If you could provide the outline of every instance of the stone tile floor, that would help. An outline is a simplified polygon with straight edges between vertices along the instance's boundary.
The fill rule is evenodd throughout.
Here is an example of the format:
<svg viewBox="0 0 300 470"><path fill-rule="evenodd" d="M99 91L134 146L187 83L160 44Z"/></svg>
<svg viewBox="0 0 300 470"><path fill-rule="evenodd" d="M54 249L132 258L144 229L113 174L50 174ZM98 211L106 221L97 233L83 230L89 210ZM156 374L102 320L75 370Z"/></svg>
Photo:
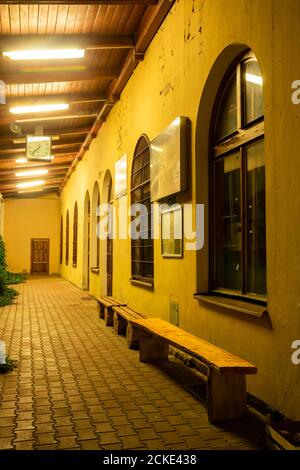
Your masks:
<svg viewBox="0 0 300 470"><path fill-rule="evenodd" d="M138 352L127 349L124 338L115 336L111 328L107 328L99 318L95 301L87 300L87 294L60 278L32 278L18 287L20 294L15 304L0 309L0 338L5 340L10 357L19 361L19 367L14 371L0 376L0 449L64 449L101 450L140 449L149 450L201 449L258 449L263 447L263 440L255 421L250 417L239 423L230 423L220 427L209 424L205 407L202 403L157 365L139 363Z"/></svg>

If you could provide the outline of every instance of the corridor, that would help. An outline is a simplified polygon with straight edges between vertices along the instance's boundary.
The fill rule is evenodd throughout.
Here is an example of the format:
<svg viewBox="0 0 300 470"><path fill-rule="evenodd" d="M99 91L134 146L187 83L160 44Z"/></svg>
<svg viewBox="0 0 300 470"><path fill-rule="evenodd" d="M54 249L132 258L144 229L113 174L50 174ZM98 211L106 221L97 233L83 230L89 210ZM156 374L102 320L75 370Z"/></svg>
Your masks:
<svg viewBox="0 0 300 470"><path fill-rule="evenodd" d="M230 449L234 450L262 448L263 442L257 442L258 437L257 430L244 419L243 423L227 424L226 430L208 423L206 410L202 403L158 366L140 363L138 352L127 348L124 338L117 336L99 319L96 304L85 292L58 277L31 278L18 287L20 294L15 304L0 309L0 336L6 343L9 355L20 362L15 371L0 376L0 449L101 449L153 449Z"/></svg>

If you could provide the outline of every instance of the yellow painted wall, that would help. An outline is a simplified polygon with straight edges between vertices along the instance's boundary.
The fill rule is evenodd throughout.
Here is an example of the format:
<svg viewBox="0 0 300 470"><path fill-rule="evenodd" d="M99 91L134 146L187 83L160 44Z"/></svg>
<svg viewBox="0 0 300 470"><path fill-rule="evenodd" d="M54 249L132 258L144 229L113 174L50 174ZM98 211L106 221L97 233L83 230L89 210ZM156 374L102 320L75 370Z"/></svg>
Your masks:
<svg viewBox="0 0 300 470"><path fill-rule="evenodd" d="M300 193L298 189L300 170L299 145L299 108L291 103L291 82L300 78L299 32L300 16L300 3L295 0L203 0L199 1L179 0L175 4L146 53L144 61L140 63L90 148L65 187L62 196L61 211L65 219L66 209L70 210L70 222L72 227L74 202L78 202L79 215L78 264L76 269L62 264L62 276L82 287L83 267L83 209L85 194L88 189L91 198L94 184L98 180L102 197L105 171L109 169L114 179L114 167L116 160L126 153L129 159L128 178L129 182L132 157L137 140L144 132L152 140L178 115L188 116L192 123L192 174L191 195L180 197L179 202L204 203L206 212L206 242L203 250L198 253L185 251L183 260L163 259L160 252L160 242L156 241L154 247L154 290L150 291L130 284L130 240L118 240L114 241L113 294L136 309L144 311L150 315L168 319L170 300L178 299L181 327L258 365L259 375L248 378L248 390L291 418L300 419L300 402L297 396L300 384L300 368L291 363L291 343L300 337L300 262L299 235ZM201 303L192 296L197 291L207 289L207 257L208 252L207 233L208 193L207 162L208 125L216 92L225 72L234 58L249 46L257 56L264 77L265 109L266 187L267 221L268 320L258 319ZM103 293L101 275L91 273L90 292L96 295Z"/></svg>
<svg viewBox="0 0 300 470"><path fill-rule="evenodd" d="M5 206L4 238L6 250L8 269L13 272L30 272L31 242L32 238L50 238L50 255L49 274L55 273L59 273L59 220L60 202L58 197L53 195L43 198L5 199Z"/></svg>

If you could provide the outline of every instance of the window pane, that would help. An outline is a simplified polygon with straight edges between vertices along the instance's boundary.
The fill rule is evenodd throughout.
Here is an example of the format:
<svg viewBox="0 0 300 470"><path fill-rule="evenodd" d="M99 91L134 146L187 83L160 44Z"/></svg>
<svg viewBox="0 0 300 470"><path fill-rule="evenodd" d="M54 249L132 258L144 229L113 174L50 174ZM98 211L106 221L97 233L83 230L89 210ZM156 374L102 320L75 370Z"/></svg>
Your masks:
<svg viewBox="0 0 300 470"><path fill-rule="evenodd" d="M217 142L225 137L230 135L237 130L237 99L236 76L236 71L231 77L228 82L224 91L220 104L218 111L217 117L217 121L215 137L215 141Z"/></svg>
<svg viewBox="0 0 300 470"><path fill-rule="evenodd" d="M265 177L264 154L264 142L262 140L248 146L247 151L247 292L263 295L266 294L266 238L265 215Z"/></svg>
<svg viewBox="0 0 300 470"><path fill-rule="evenodd" d="M244 119L246 125L264 115L263 108L263 82L260 70L257 61L247 62L244 66L245 88L245 102Z"/></svg>
<svg viewBox="0 0 300 470"><path fill-rule="evenodd" d="M241 242L242 244L240 185L240 169L241 165L239 152L238 152L215 163L215 262L215 287L237 290L241 289L242 268L241 263Z"/></svg>

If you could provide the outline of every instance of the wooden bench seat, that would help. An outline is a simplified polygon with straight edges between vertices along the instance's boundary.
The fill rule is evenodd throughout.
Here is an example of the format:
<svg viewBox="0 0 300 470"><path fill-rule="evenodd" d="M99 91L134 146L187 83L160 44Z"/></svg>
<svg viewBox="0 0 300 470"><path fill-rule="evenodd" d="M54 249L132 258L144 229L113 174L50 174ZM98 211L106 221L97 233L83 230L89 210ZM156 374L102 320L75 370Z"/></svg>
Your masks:
<svg viewBox="0 0 300 470"><path fill-rule="evenodd" d="M126 306L126 303L119 301L119 300L109 296L104 296L100 298L95 298L98 304L100 318L104 319L105 325L108 326L113 326L113 312L112 308L115 306Z"/></svg>
<svg viewBox="0 0 300 470"><path fill-rule="evenodd" d="M137 312L126 306L113 306L114 315L113 319L114 327L114 332L118 335L126 335L127 344L130 349L139 349L139 341L135 334L135 330L133 330L132 325L132 321L139 319L148 318L144 313Z"/></svg>
<svg viewBox="0 0 300 470"><path fill-rule="evenodd" d="M228 420L237 418L246 413L246 383L245 374L257 374L257 368L249 362L187 332L165 321L158 318L150 318L148 319L132 319L131 323L135 336L140 340L140 360L143 362L159 361L168 359L169 345L181 350L195 358L205 365L208 369L207 388L207 395L208 417L211 422Z"/></svg>

